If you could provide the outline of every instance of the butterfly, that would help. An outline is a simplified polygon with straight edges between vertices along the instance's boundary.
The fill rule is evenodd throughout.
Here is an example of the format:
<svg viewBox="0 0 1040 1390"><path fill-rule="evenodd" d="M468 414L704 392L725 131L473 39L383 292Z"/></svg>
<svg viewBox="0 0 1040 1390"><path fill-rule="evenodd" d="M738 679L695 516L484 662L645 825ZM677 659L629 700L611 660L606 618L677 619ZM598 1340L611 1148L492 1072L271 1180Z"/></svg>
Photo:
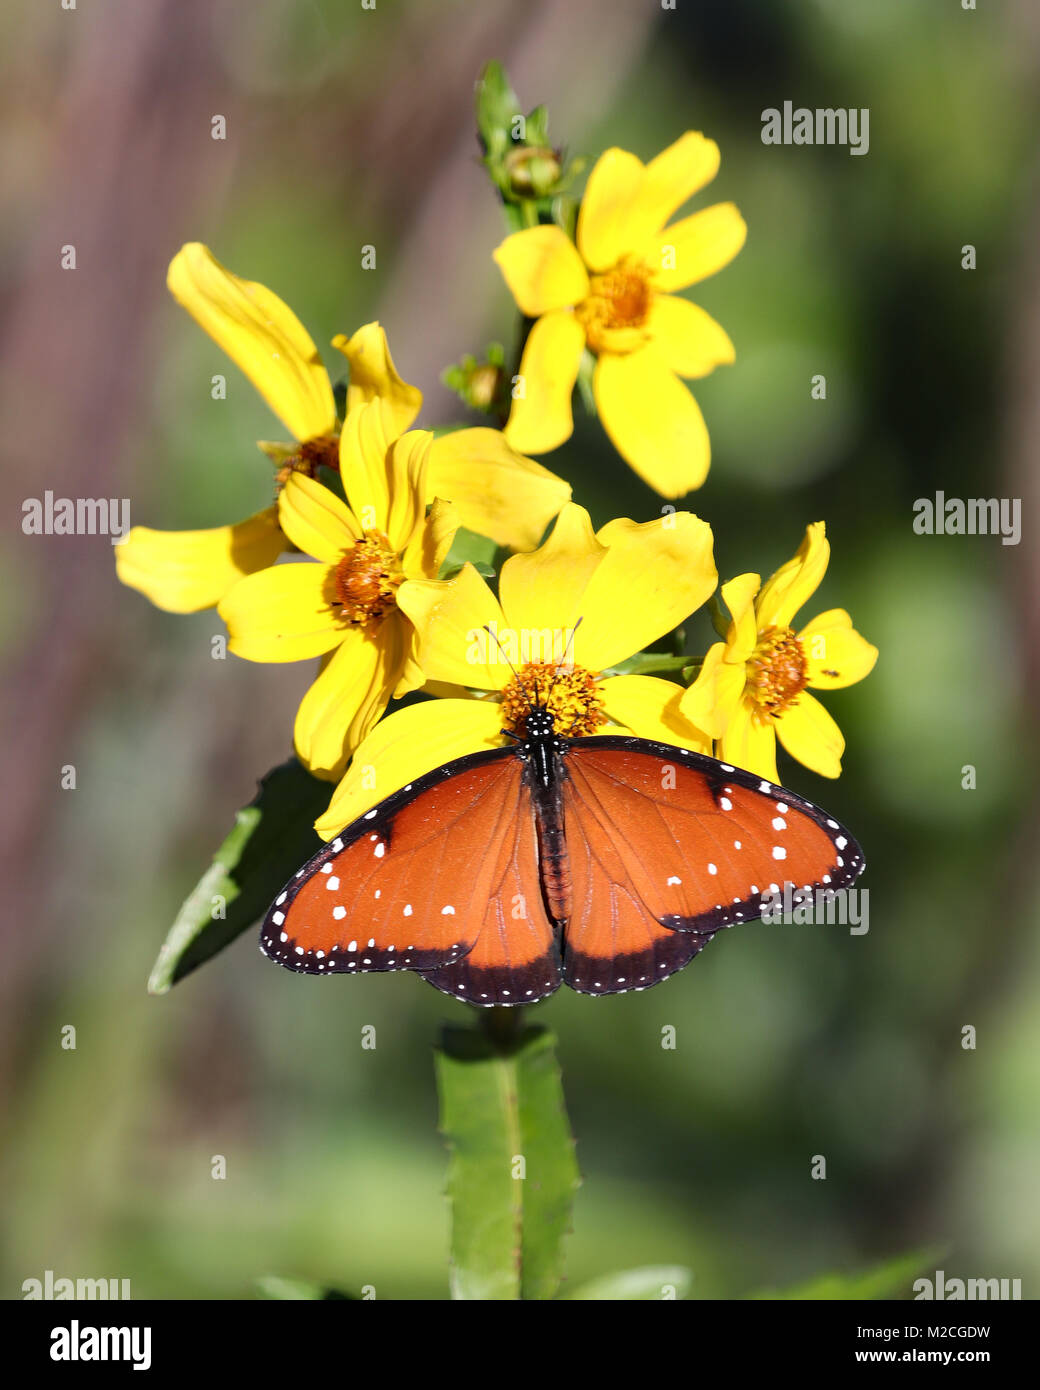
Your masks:
<svg viewBox="0 0 1040 1390"><path fill-rule="evenodd" d="M687 965L721 929L763 916L789 888L824 893L846 890L864 868L863 853L846 829L808 801L753 774L692 751L628 735L561 736L547 707L534 705L515 743L458 757L397 791L345 829L296 873L274 902L262 925L260 948L270 959L294 971L320 975L412 970L445 993L475 1005L520 1005L544 999L565 983L582 994L605 995L650 987Z"/></svg>

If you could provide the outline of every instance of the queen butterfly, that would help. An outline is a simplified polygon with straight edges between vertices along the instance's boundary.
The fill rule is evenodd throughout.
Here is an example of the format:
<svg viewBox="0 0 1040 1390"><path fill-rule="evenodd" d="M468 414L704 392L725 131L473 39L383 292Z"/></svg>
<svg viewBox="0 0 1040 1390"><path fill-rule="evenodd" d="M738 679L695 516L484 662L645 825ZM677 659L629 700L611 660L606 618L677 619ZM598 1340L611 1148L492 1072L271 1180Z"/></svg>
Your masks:
<svg viewBox="0 0 1040 1390"><path fill-rule="evenodd" d="M536 1003L565 983L581 993L603 995L647 988L685 966L722 928L759 917L785 886L836 892L849 887L865 866L859 846L834 819L795 794L709 756L633 736L564 737L556 733L551 712L534 705L515 744L461 756L397 791L345 829L306 864L279 894L262 925L260 950L287 969L316 975L412 970L446 993L477 1006Z"/></svg>

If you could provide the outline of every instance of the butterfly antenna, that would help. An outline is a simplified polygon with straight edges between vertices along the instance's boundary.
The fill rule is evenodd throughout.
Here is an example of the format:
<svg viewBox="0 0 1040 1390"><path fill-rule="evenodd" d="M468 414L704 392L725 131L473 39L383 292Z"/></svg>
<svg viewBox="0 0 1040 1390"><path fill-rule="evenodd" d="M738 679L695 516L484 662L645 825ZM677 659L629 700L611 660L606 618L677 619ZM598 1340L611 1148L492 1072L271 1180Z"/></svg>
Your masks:
<svg viewBox="0 0 1040 1390"><path fill-rule="evenodd" d="M517 688L527 703L529 711L533 712L536 707L527 696L517 671L496 633L490 624L485 624L484 628L496 643L504 660L517 682Z"/></svg>
<svg viewBox="0 0 1040 1390"><path fill-rule="evenodd" d="M583 617L579 617L570 632L560 662L556 664L552 681L546 696L547 701L557 681L567 665L569 652L571 661L573 661L573 655L572 651L574 639L577 629L581 624Z"/></svg>

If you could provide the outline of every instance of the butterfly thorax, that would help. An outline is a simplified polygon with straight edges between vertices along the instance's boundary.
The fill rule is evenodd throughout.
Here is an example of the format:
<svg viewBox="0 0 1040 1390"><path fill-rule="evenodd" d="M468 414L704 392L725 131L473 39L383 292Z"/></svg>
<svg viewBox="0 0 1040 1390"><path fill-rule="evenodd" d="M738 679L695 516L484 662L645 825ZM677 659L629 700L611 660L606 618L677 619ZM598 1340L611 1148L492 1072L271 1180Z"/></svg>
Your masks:
<svg viewBox="0 0 1040 1390"><path fill-rule="evenodd" d="M534 707L525 720L525 736L516 751L527 765L534 781L543 788L550 789L558 779L558 759L566 753L567 742L556 734L554 717L546 707Z"/></svg>

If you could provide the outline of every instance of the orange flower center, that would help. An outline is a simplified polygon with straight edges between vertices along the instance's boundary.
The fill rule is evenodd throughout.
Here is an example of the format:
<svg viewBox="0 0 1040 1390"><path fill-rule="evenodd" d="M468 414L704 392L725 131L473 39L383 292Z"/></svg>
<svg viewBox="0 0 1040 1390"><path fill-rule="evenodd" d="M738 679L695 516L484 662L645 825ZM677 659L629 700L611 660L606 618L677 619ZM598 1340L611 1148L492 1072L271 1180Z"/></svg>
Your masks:
<svg viewBox="0 0 1040 1390"><path fill-rule="evenodd" d="M746 686L764 717L775 719L796 702L798 695L806 688L808 676L807 662L803 646L791 628L769 627L762 632L754 652L748 663Z"/></svg>
<svg viewBox="0 0 1040 1390"><path fill-rule="evenodd" d="M652 302L652 292L646 267L641 263L623 261L608 272L590 277L590 291L587 299L577 306L576 313L585 330L589 345L593 350L630 351L643 341L643 335L637 332L645 326ZM625 340L626 329L630 342Z"/></svg>
<svg viewBox="0 0 1040 1390"><path fill-rule="evenodd" d="M405 578L397 557L384 534L377 531L369 531L343 555L334 569L332 606L338 608L342 619L354 626L366 626L377 623L396 607L396 590Z"/></svg>
<svg viewBox="0 0 1040 1390"><path fill-rule="evenodd" d="M591 735L607 721L595 675L581 667L537 662L529 662L520 667L502 693L501 700L503 729L523 737L526 731L527 717L533 707L547 708L553 716L556 732L569 738Z"/></svg>
<svg viewBox="0 0 1040 1390"><path fill-rule="evenodd" d="M338 471L339 467L339 437L335 435L326 435L312 438L299 443L295 451L286 457L275 473L276 495L284 487L292 473L301 473L312 479L316 478L318 470L322 466Z"/></svg>

